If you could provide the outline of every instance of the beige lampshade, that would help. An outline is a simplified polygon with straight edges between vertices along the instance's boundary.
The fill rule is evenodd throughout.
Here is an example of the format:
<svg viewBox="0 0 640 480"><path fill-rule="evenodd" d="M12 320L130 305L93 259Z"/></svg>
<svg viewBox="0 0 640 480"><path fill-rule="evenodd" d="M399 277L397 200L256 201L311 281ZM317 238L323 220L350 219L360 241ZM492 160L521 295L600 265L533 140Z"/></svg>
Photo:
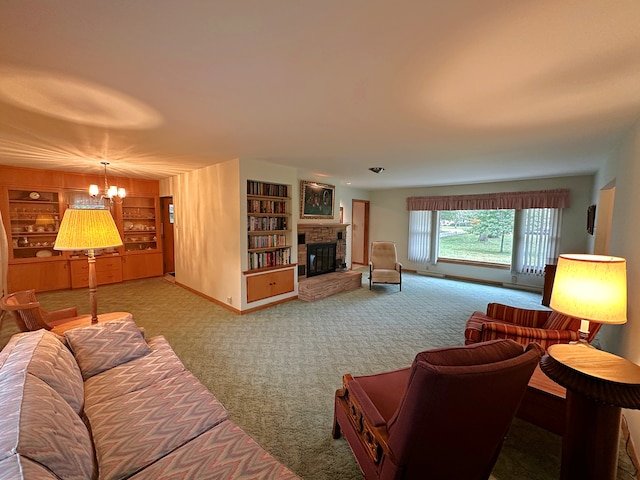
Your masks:
<svg viewBox="0 0 640 480"><path fill-rule="evenodd" d="M550 303L552 309L564 314L599 323L622 324L627 321L627 297L626 262L625 258L598 255L578 254L564 254L559 256Z"/></svg>
<svg viewBox="0 0 640 480"><path fill-rule="evenodd" d="M120 246L122 242L117 228L109 210L103 209L78 209L70 208L65 211L54 246L54 250L76 250L99 249Z"/></svg>

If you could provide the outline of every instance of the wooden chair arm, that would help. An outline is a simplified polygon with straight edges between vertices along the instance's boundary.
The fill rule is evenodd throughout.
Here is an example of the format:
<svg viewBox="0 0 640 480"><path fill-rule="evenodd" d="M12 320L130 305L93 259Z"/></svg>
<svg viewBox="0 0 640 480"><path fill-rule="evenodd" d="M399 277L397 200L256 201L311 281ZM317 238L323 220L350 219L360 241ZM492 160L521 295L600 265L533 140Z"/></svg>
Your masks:
<svg viewBox="0 0 640 480"><path fill-rule="evenodd" d="M344 409L362 444L372 461L377 464L385 456L397 464L396 459L388 444L389 436L385 421L359 384L353 378L349 373L343 376L343 387L335 394L339 397L339 402Z"/></svg>

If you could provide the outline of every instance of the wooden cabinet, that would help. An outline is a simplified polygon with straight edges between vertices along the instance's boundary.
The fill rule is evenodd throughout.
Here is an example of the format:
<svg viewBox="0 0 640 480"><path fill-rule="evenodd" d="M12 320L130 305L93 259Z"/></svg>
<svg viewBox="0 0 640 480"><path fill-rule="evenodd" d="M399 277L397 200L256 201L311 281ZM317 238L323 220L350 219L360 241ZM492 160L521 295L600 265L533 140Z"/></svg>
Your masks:
<svg viewBox="0 0 640 480"><path fill-rule="evenodd" d="M125 248L125 252L136 251L144 251L157 250L159 244L157 234L157 198L149 197L127 197L123 200L122 207L122 222L123 240Z"/></svg>
<svg viewBox="0 0 640 480"><path fill-rule="evenodd" d="M7 226L7 238L9 238L9 245L10 259L16 260L25 259L48 258L54 256L62 256L61 252L53 250L61 218L61 196L59 192L30 189L7 189L8 207L6 214L9 220Z"/></svg>
<svg viewBox="0 0 640 480"><path fill-rule="evenodd" d="M123 273L121 257L118 255L109 255L96 258L96 274L98 285L123 282ZM71 284L71 288L79 288L88 287L89 283L89 265L86 257L84 257L70 260Z"/></svg>
<svg viewBox="0 0 640 480"><path fill-rule="evenodd" d="M53 248L65 209L75 205L86 206L104 202L108 205L120 232L124 246L97 252L96 268L98 284L120 282L124 279L143 278L162 275L162 249L158 231L159 223L156 213L159 209L159 182L155 180L141 180L112 177L115 183L128 189L123 203L110 203L106 200L97 200L89 195L87 189L90 184L101 184L105 181L102 176L33 169L0 165L0 210L8 241L8 287L10 292L34 288L38 291L78 288L88 285L88 264L83 252L59 252ZM134 257L124 266L124 260L129 256Z"/></svg>
<svg viewBox="0 0 640 480"><path fill-rule="evenodd" d="M247 301L251 302L294 291L294 270L290 268L283 270L278 270L261 274L247 276Z"/></svg>
<svg viewBox="0 0 640 480"><path fill-rule="evenodd" d="M39 292L52 290L67 289L71 287L69 264L68 259L52 259L48 261L35 261L27 263L21 263L10 265L8 272L8 288L9 292L13 292L31 289L34 289Z"/></svg>
<svg viewBox="0 0 640 480"><path fill-rule="evenodd" d="M123 257L122 261L123 271L122 269L123 280L130 280L163 275L163 258L161 252L156 252L154 253L130 254Z"/></svg>

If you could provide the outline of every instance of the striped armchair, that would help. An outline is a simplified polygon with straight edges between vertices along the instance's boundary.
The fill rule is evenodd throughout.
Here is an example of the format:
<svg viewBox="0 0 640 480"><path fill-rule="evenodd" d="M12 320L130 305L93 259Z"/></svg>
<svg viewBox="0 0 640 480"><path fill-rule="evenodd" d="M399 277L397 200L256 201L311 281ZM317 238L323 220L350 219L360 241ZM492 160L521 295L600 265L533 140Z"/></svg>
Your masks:
<svg viewBox="0 0 640 480"><path fill-rule="evenodd" d="M518 308L497 303L488 303L486 314L478 311L474 312L468 320L465 329L465 345L497 339L511 339L525 346L531 342L536 342L546 350L551 344L566 343L579 340L580 319L548 310L535 310ZM591 342L601 327L600 323L591 322L587 341Z"/></svg>

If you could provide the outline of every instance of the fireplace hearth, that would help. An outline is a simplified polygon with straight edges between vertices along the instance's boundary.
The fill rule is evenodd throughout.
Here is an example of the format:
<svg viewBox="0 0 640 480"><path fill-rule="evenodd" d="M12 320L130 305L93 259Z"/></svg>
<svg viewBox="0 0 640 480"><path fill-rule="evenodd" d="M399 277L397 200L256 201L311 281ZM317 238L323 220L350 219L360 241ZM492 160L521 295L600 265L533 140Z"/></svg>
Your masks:
<svg viewBox="0 0 640 480"><path fill-rule="evenodd" d="M336 271L336 242L332 243L322 243L308 244L307 249L306 276L309 277L315 276Z"/></svg>

